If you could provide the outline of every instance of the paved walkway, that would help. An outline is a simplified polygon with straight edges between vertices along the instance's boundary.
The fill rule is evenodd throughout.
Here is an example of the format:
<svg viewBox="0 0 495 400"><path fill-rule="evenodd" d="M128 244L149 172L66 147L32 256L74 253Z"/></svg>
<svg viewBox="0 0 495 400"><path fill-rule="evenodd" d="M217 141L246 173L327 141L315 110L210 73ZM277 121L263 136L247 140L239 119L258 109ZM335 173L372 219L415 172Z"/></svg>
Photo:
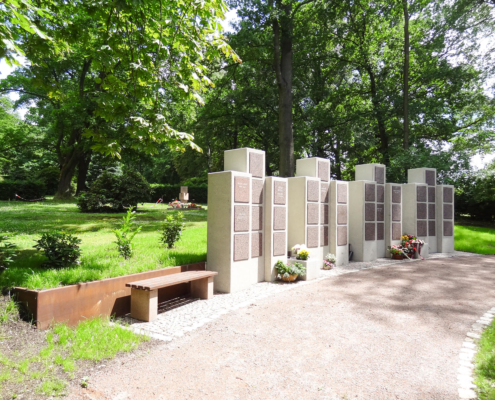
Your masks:
<svg viewBox="0 0 495 400"><path fill-rule="evenodd" d="M281 292L224 315L192 332L184 332L182 337L155 347L151 354L134 353L113 360L90 377L90 391L75 387L70 398L121 399L377 399L458 399L457 371L462 343L472 324L487 310L495 305L495 256L445 258L383 266L333 277Z"/></svg>

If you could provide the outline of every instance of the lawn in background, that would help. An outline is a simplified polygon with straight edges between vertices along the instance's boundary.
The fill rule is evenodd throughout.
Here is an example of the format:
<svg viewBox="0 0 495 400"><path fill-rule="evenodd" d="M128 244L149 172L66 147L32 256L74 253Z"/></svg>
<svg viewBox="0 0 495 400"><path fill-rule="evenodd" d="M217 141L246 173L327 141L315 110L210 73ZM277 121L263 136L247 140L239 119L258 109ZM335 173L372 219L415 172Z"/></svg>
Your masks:
<svg viewBox="0 0 495 400"><path fill-rule="evenodd" d="M119 276L167 267L187 264L206 260L206 210L193 210L184 212L186 227L182 237L174 249L167 250L159 241L161 227L167 212L168 205L160 204L154 207L150 202L138 207L136 225L142 225L142 230L134 239L134 255L129 261L119 256L114 242L115 237L111 230L117 228L124 214L91 214L81 213L74 202L64 202L48 201L41 203L29 203L0 201L0 232L8 232L14 235L12 240L18 247L18 255L11 267L0 274L0 287L22 286L32 289L43 289ZM55 229L64 230L75 234L82 239L82 249L81 264L61 269L45 269L40 266L46 259L42 254L33 248L41 233Z"/></svg>
<svg viewBox="0 0 495 400"><path fill-rule="evenodd" d="M491 255L491 254L495 254L495 229L472 226L463 226L455 225L455 250Z"/></svg>
<svg viewBox="0 0 495 400"><path fill-rule="evenodd" d="M475 358L475 382L478 387L479 400L495 400L495 322L494 321L482 334L481 338L478 343L478 351Z"/></svg>

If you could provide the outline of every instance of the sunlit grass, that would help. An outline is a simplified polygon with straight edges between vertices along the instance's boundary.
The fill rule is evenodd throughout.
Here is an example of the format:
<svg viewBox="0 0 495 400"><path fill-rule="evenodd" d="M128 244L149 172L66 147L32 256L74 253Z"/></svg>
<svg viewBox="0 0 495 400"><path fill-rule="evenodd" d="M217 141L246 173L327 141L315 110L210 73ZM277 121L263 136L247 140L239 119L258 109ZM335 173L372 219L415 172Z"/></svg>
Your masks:
<svg viewBox="0 0 495 400"><path fill-rule="evenodd" d="M495 229L469 226L457 226L455 228L455 250L471 252L481 254L495 254Z"/></svg>
<svg viewBox="0 0 495 400"><path fill-rule="evenodd" d="M479 400L495 400L495 322L491 322L493 323L483 332L478 344L478 352L475 358L475 382L478 387Z"/></svg>

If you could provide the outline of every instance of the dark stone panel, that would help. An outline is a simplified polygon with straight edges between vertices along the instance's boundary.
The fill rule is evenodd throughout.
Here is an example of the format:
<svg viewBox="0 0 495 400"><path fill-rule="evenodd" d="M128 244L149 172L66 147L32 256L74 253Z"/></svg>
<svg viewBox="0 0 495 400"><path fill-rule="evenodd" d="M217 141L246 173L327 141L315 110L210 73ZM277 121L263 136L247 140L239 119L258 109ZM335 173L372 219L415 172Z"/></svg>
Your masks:
<svg viewBox="0 0 495 400"><path fill-rule="evenodd" d="M249 205L234 205L234 232L245 232L249 231Z"/></svg>
<svg viewBox="0 0 495 400"><path fill-rule="evenodd" d="M234 237L234 261L248 260L249 258L249 234L235 234Z"/></svg>
<svg viewBox="0 0 495 400"><path fill-rule="evenodd" d="M425 203L417 203L417 218L420 219L427 219L427 204Z"/></svg>
<svg viewBox="0 0 495 400"><path fill-rule="evenodd" d="M276 232L274 233L273 234L273 256L281 256L285 255L287 251L286 248L286 233L284 232Z"/></svg>
<svg viewBox="0 0 495 400"><path fill-rule="evenodd" d="M425 173L425 183L426 183L430 186L435 186L436 182L436 176L435 171L431 170L426 170Z"/></svg>
<svg viewBox="0 0 495 400"><path fill-rule="evenodd" d="M263 207L257 206L253 206L252 208L251 223L251 230L254 231L262 230L263 228Z"/></svg>
<svg viewBox="0 0 495 400"><path fill-rule="evenodd" d="M375 166L375 181L380 184L384 184L385 182L385 171L384 167Z"/></svg>
<svg viewBox="0 0 495 400"><path fill-rule="evenodd" d="M249 152L249 169L250 175L251 173L253 177L262 178L263 178L264 165L263 158L263 154L253 152Z"/></svg>
<svg viewBox="0 0 495 400"><path fill-rule="evenodd" d="M375 201L375 184L365 184L365 201Z"/></svg>
<svg viewBox="0 0 495 400"><path fill-rule="evenodd" d="M342 246L347 245L347 226L338 226L337 229L337 246Z"/></svg>
<svg viewBox="0 0 495 400"><path fill-rule="evenodd" d="M286 196L287 186L286 182L279 181L275 181L274 184L274 204L286 205Z"/></svg>
<svg viewBox="0 0 495 400"><path fill-rule="evenodd" d="M280 207L275 206L273 209L273 229L276 230L285 230L286 228L286 207Z"/></svg>
<svg viewBox="0 0 495 400"><path fill-rule="evenodd" d="M319 181L312 180L308 180L307 183L307 201L312 202L318 202L319 200L319 191L320 193L319 185Z"/></svg>
<svg viewBox="0 0 495 400"><path fill-rule="evenodd" d="M402 235L401 230L401 223L392 223L392 240L400 240Z"/></svg>
<svg viewBox="0 0 495 400"><path fill-rule="evenodd" d="M347 225L347 205L337 205L337 224L340 225Z"/></svg>
<svg viewBox="0 0 495 400"><path fill-rule="evenodd" d="M310 225L318 225L319 223L319 204L317 203L308 203L307 206L307 224Z"/></svg>
<svg viewBox="0 0 495 400"><path fill-rule="evenodd" d="M328 203L329 201L329 184L327 183L321 183L320 188L320 202L324 203Z"/></svg>
<svg viewBox="0 0 495 400"><path fill-rule="evenodd" d="M428 221L428 236L436 236L436 222L434 221Z"/></svg>
<svg viewBox="0 0 495 400"><path fill-rule="evenodd" d="M263 180L257 179L252 179L252 203L255 204L262 204L263 202L263 187L264 185Z"/></svg>
<svg viewBox="0 0 495 400"><path fill-rule="evenodd" d="M436 195L436 191L435 187L428 187L428 202L430 202L434 203L435 201Z"/></svg>
<svg viewBox="0 0 495 400"><path fill-rule="evenodd" d="M417 201L420 202L425 202L427 201L426 194L426 186L417 186Z"/></svg>
<svg viewBox="0 0 495 400"><path fill-rule="evenodd" d="M401 186L397 185L393 185L395 186L392 186L392 202L395 203L401 203Z"/></svg>
<svg viewBox="0 0 495 400"><path fill-rule="evenodd" d="M337 202L341 204L347 204L347 184L337 183Z"/></svg>
<svg viewBox="0 0 495 400"><path fill-rule="evenodd" d="M249 186L250 178L248 177L242 177L236 176L238 177L234 177L234 200L235 202L244 203L249 203L249 197L250 193Z"/></svg>
<svg viewBox="0 0 495 400"><path fill-rule="evenodd" d="M428 204L428 219L433 220L436 218L435 213L435 203L431 204Z"/></svg>
<svg viewBox="0 0 495 400"><path fill-rule="evenodd" d="M251 242L251 256L252 258L257 257L261 257L262 255L262 233L260 232L254 232L256 233L252 233Z"/></svg>
<svg viewBox="0 0 495 400"><path fill-rule="evenodd" d="M385 208L384 204L377 204L376 207L376 220L379 221L384 221L385 219Z"/></svg>
<svg viewBox="0 0 495 400"><path fill-rule="evenodd" d="M320 207L320 224L324 225L329 223L329 206L326 204L321 204Z"/></svg>
<svg viewBox="0 0 495 400"><path fill-rule="evenodd" d="M452 203L453 201L453 192L452 188L448 187L444 187L443 190L443 201L447 203Z"/></svg>
<svg viewBox="0 0 495 400"><path fill-rule="evenodd" d="M384 200L385 192L385 186L383 185L377 185L376 188L376 192L377 200L375 200L379 203L384 203L385 199Z"/></svg>
<svg viewBox="0 0 495 400"><path fill-rule="evenodd" d="M322 180L320 181L328 182L329 180L329 162L327 161L318 160L318 177Z"/></svg>
<svg viewBox="0 0 495 400"><path fill-rule="evenodd" d="M453 208L452 204L444 204L443 207L443 218L446 219L453 219Z"/></svg>
<svg viewBox="0 0 495 400"><path fill-rule="evenodd" d="M401 221L401 205L399 204L392 204L392 221Z"/></svg>
<svg viewBox="0 0 495 400"><path fill-rule="evenodd" d="M375 221L376 214L375 213L375 203L365 203L365 221Z"/></svg>
<svg viewBox="0 0 495 400"><path fill-rule="evenodd" d="M321 239L320 246L328 246L328 226L321 226L320 229L320 235Z"/></svg>
<svg viewBox="0 0 495 400"><path fill-rule="evenodd" d="M384 228L384 223L377 223L377 240L383 240L385 239Z"/></svg>
<svg viewBox="0 0 495 400"><path fill-rule="evenodd" d="M376 236L375 234L376 228L375 223L365 223L365 240L367 241L371 241L375 240Z"/></svg>
<svg viewBox="0 0 495 400"><path fill-rule="evenodd" d="M451 221L444 221L443 223L444 227L443 225L444 232L444 236L453 236L453 222Z"/></svg>
<svg viewBox="0 0 495 400"><path fill-rule="evenodd" d="M417 236L422 237L428 236L427 235L427 221L422 221L418 220L417 223Z"/></svg>
<svg viewBox="0 0 495 400"><path fill-rule="evenodd" d="M310 248L315 248L319 246L319 227L317 226L308 226L307 229L307 247Z"/></svg>

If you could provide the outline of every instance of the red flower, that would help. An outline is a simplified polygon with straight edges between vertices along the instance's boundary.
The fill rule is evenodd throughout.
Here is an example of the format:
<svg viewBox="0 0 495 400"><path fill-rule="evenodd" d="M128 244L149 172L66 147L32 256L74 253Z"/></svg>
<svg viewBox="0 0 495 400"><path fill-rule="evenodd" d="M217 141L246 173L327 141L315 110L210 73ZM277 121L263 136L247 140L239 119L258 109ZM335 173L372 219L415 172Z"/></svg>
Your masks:
<svg viewBox="0 0 495 400"><path fill-rule="evenodd" d="M414 249L415 252L417 250L415 246Z"/></svg>

